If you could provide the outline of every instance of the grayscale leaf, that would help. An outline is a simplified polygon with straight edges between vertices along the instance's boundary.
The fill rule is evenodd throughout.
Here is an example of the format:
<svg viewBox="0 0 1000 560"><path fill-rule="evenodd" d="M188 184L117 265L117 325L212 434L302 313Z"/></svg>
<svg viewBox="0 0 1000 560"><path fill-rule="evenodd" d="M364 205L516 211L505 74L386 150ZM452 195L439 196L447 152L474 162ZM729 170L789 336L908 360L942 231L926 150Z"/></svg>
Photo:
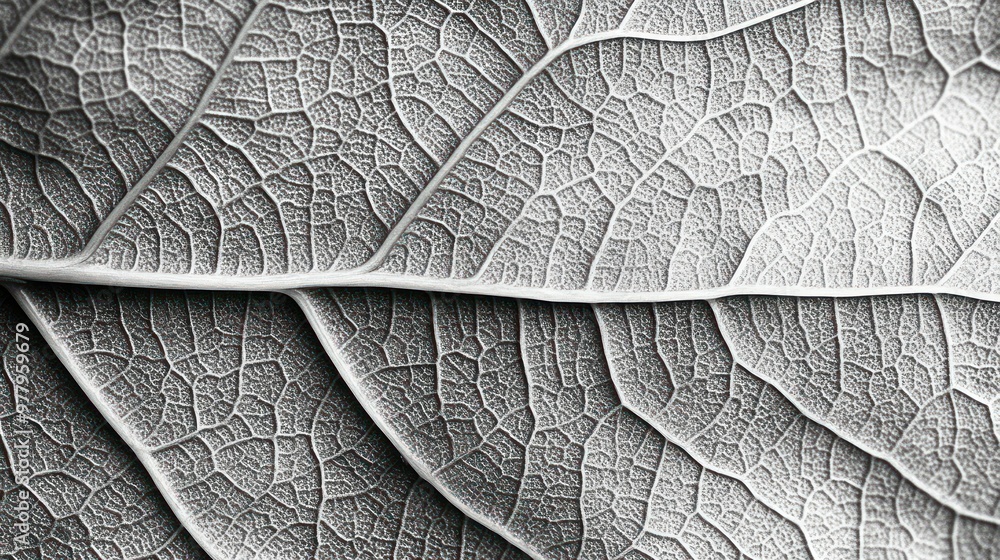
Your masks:
<svg viewBox="0 0 1000 560"><path fill-rule="evenodd" d="M0 140L6 143L6 185L26 185L4 202L9 224L0 271L9 277L118 285L254 290L318 286L385 286L574 301L646 301L714 297L727 294L872 295L913 291L966 294L993 299L1000 281L997 184L998 53L1000 7L994 2L895 0L888 2L694 0L682 3L613 0L569 2L482 1L460 6L426 0L402 5L352 0L339 9L303 0L208 8L165 0L180 16L135 8L55 3L29 12L0 63ZM45 40L71 23L88 39L66 44ZM166 39L154 44L137 39L160 18Z"/></svg>
<svg viewBox="0 0 1000 560"><path fill-rule="evenodd" d="M586 306L485 297L382 290L326 289L294 293L306 315L281 295L48 287L15 288L15 292L91 395L142 458L194 536L217 558L403 557L488 558L519 555L503 538L534 558L1000 558L996 440L989 375L1000 346L992 303L947 296L816 299L755 296L702 302ZM319 343L341 371L341 382Z"/></svg>
<svg viewBox="0 0 1000 560"><path fill-rule="evenodd" d="M358 405L340 380L301 312L287 296L259 294L220 294L48 287L38 287L16 291L35 320L46 328L56 350L64 354L91 397L108 411L109 420L120 428L178 509L181 520L214 558L318 558L385 559L436 558L512 560L523 556L507 542L455 509L408 465Z"/></svg>
<svg viewBox="0 0 1000 560"><path fill-rule="evenodd" d="M1000 559L1000 283L1000 0L0 0L0 277L14 297L0 301L0 347L7 382L0 386L0 558L430 559Z"/></svg>
<svg viewBox="0 0 1000 560"><path fill-rule="evenodd" d="M840 347L845 364L863 347L854 339L877 334L840 323L838 333L809 333L822 347L800 343L791 335L773 336L772 316L798 326L796 314L765 312L776 307L822 308L834 300L755 299L754 316L738 315L747 301L614 305L586 306L389 291L317 290L301 294L301 301L358 398L412 462L467 508L481 512L508 538L543 558L779 557L852 558L983 558L1000 556L996 428L986 408L965 395L972 383L958 371L975 367L974 348L998 348L993 325L974 324L975 302L951 298L940 303L969 321L946 325L914 312L884 319L896 329L881 334L885 372L867 363L870 385L859 384L847 364L832 370L816 354ZM735 345L724 335L736 323L778 346L784 360L751 358L752 336ZM947 357L937 386L913 373L930 357L918 342L937 343L942 335L952 339L935 347ZM892 410L918 405L899 440L883 445L870 432L890 425ZM915 298L837 300L840 307L857 307L856 322L874 306L907 310ZM851 426L829 411L801 401L801 394L820 395L854 412ZM909 398L915 384L937 399ZM842 381L824 394L816 388L829 378ZM989 400L981 375L979 399ZM770 367L784 373L786 381L776 380Z"/></svg>
<svg viewBox="0 0 1000 560"><path fill-rule="evenodd" d="M4 292L0 298L0 320L4 381L0 388L0 442L4 450L0 457L0 557L13 559L54 558L85 558L107 560L144 559L181 560L207 557L181 526L134 455L91 404L11 298Z"/></svg>

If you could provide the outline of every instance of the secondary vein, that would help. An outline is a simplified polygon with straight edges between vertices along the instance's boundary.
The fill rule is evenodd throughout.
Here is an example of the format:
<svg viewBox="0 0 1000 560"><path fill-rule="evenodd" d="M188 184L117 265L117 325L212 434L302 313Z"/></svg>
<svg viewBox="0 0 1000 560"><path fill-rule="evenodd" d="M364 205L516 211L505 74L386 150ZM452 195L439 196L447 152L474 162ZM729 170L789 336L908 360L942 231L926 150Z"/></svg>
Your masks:
<svg viewBox="0 0 1000 560"><path fill-rule="evenodd" d="M389 232L379 248L366 263L351 272L358 274L369 273L381 266L396 243L450 173L489 126L501 115L532 80L541 73L557 58L573 49L599 41L628 38L680 42L704 41L724 36L812 4L815 0L800 0L795 3L729 27L709 33L689 35L671 35L619 29L566 41L552 49L529 69L521 77L479 122L463 140L415 199L409 208Z"/></svg>
<svg viewBox="0 0 1000 560"><path fill-rule="evenodd" d="M257 4L245 20L222 61L203 91L198 103L182 127L144 175L136 182L103 220L82 251L72 258L67 260L67 266L78 264L89 259L103 242L120 219L174 156L206 111L218 86L256 19L269 4L266 0Z"/></svg>

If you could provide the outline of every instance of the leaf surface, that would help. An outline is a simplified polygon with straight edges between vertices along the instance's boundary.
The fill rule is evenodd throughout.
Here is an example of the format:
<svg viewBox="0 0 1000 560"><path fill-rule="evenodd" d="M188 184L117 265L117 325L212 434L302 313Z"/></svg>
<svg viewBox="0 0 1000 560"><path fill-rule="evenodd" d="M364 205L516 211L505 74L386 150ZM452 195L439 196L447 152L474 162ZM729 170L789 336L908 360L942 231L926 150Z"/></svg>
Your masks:
<svg viewBox="0 0 1000 560"><path fill-rule="evenodd" d="M927 406L924 422L914 421L907 436L923 445L919 451L900 445L889 450L873 445L862 430L849 429L786 396L787 386L740 362L746 349L726 341L712 308L739 310L739 301L600 306L594 311L586 306L388 291L315 290L300 297L355 393L409 459L470 508L481 511L511 539L547 558L658 557L689 554L695 558L744 554L753 557L873 557L895 554L923 558L972 557L997 551L998 530L992 452L998 449L990 417L960 418L943 448L931 446L933 438L948 439L947 415ZM896 395L889 380L860 395L902 405L909 381L901 381ZM896 321L902 333L923 325L911 316ZM761 297L761 305L795 305L794 300ZM764 318L738 319L739 324L766 327ZM800 376L822 377L803 364ZM851 375L837 372L844 379L846 400ZM820 305L828 300L803 300L799 305ZM902 305L901 301L878 301L871 305ZM951 462L952 472L934 468ZM886 345L905 340L886 337Z"/></svg>
<svg viewBox="0 0 1000 560"><path fill-rule="evenodd" d="M512 546L453 507L411 469L349 394L294 302L282 295L166 292L50 287L40 287L17 292L28 308L68 357L91 396L109 411L109 419L127 433L137 455L142 456L189 528L215 558L444 558L512 560L523 557Z"/></svg>
<svg viewBox="0 0 1000 560"><path fill-rule="evenodd" d="M987 1L971 9L912 0L896 2L693 3L663 6L653 2L526 3L508 0L451 7L427 1L404 6L358 2L339 9L288 2L228 8L229 26L214 25L208 42L203 18L170 20L175 47L138 43L144 11L90 9L73 16L59 3L32 12L4 58L10 140L8 182L39 189L37 196L10 198L9 258L0 268L12 277L143 286L245 289L370 285L582 301L667 300L744 293L855 295L912 291L969 294L994 299L998 203L995 196L997 96L995 4ZM63 45L41 40L63 18L78 18L86 30L108 26L108 60L90 55L96 42ZM77 61L58 81L49 60L68 53ZM92 89L105 73L120 90Z"/></svg>
<svg viewBox="0 0 1000 560"><path fill-rule="evenodd" d="M31 476L14 481L17 345L2 346L7 382L0 394L0 521L12 520L17 491L29 489L33 544L0 549L16 558L427 558L431 559L1000 558L1000 432L994 419L1000 396L998 290L1000 73L1000 3L993 0L552 0L273 0L0 0L0 276L64 365L32 344L33 378ZM0 341L17 341L18 313L3 301Z"/></svg>
<svg viewBox="0 0 1000 560"><path fill-rule="evenodd" d="M910 478L962 508L995 519L1000 513L1000 443L997 438L996 411L998 391L995 372L997 335L996 304L949 296L902 296L881 298L813 299L740 298L721 301L715 306L733 352L747 368L773 384L812 417L862 447L899 466Z"/></svg>
<svg viewBox="0 0 1000 560"><path fill-rule="evenodd" d="M4 376L0 398L0 522L0 554L5 558L92 558L105 560L148 559L193 560L207 557L175 517L139 461L83 393L15 303L5 292L0 299L0 327Z"/></svg>
<svg viewBox="0 0 1000 560"><path fill-rule="evenodd" d="M345 269L362 265L460 142L546 52L565 26L581 21L574 38L625 26L662 34L670 24L686 30L717 31L783 7L764 2L752 7L727 7L716 0L693 5L671 24L654 20L661 14L647 2L600 2L588 5L543 7L544 17L537 22L525 1L478 2L462 7L428 0L407 5L358 1L336 7L314 2L187 1L142 3L60 0L11 0L0 6L5 16L0 43L0 143L3 149L5 229L0 234L0 255L11 257L8 265L33 270L32 261L71 268L83 261L174 273L245 275Z"/></svg>

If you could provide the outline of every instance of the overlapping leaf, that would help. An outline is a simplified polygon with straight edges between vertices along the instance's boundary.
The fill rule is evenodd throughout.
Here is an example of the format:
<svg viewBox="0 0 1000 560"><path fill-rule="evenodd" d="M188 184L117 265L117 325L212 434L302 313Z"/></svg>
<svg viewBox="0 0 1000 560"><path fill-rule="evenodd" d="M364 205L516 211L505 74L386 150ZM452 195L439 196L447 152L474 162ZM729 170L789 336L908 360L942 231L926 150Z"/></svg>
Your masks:
<svg viewBox="0 0 1000 560"><path fill-rule="evenodd" d="M297 295L347 383L340 383L302 316L284 296L38 288L17 292L71 360L86 386L133 439L191 528L217 557L309 557L326 554L386 557L512 554L497 534L540 558L693 557L835 557L986 558L1000 552L995 478L997 441L990 411L989 370L997 345L990 304L952 297L900 296L840 300L761 297L687 303L587 306L377 290L317 290ZM401 461L372 419L424 477L459 506L457 511ZM349 385L372 420L351 400ZM497 531L489 533L460 510ZM427 538L435 549L413 548ZM880 349L859 342L880 340Z"/></svg>

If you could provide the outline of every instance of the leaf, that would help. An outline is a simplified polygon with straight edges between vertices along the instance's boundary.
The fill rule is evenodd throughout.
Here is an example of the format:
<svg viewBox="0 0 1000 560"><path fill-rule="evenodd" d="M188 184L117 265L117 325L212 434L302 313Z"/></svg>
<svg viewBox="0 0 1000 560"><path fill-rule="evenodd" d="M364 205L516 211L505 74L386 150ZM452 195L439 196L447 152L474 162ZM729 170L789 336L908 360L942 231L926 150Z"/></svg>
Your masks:
<svg viewBox="0 0 1000 560"><path fill-rule="evenodd" d="M892 367L920 364L927 356L912 344L966 333L996 343L979 325L932 322L926 315L876 316L897 328L880 336L887 349L872 356L886 361L886 371L867 370L870 385L859 387L848 368L831 371L810 367L821 349L840 348L846 357L865 348L868 333L841 323L839 333L811 333L823 348L798 343L790 333L770 338L772 317L798 326L798 316L780 307L822 308L834 301L842 307L906 309L916 299L799 300L755 297L752 316L741 315L747 300L599 306L596 311L577 305L383 291L315 290L300 298L350 386L390 437L402 443L404 455L468 508L482 513L508 538L544 558L661 557L665 555L780 557L986 557L1000 550L995 473L997 442L992 419L968 402L956 406L950 427L942 407L925 401L900 442L874 445L868 433L910 402L907 390L946 391L940 399L958 399L962 379L943 370L944 384L926 383L910 370L890 378ZM795 394L817 395L823 375L842 381L829 399L878 400L883 405L852 408L856 425L862 410L872 411L867 430L846 424L835 415L795 401ZM747 356L757 339L741 332L743 345L722 334L735 324L779 346L786 362ZM954 368L967 367L970 345L953 338L958 346L938 344ZM802 383L797 389L771 377L767 365ZM831 325L821 314L803 312L802 324ZM958 312L976 304L952 298L944 300Z"/></svg>
<svg viewBox="0 0 1000 560"><path fill-rule="evenodd" d="M501 536L538 558L835 557L988 558L1000 551L994 466L997 443L989 409L974 399L991 402L989 371L997 349L994 303L952 297L910 296L843 299L737 298L705 302L589 306L382 290L315 290L296 294L306 317L284 296L37 286L15 292L154 476L192 531L216 558L352 556L514 557ZM317 330L346 383L339 382L305 319ZM895 416L910 413L892 440ZM411 470L390 446L390 439L417 470Z"/></svg>
<svg viewBox="0 0 1000 560"><path fill-rule="evenodd" d="M0 516L0 554L5 558L195 559L207 557L179 523L131 451L103 419L35 331L13 301L4 293L0 302L0 331L3 342L4 381L0 395Z"/></svg>
<svg viewBox="0 0 1000 560"><path fill-rule="evenodd" d="M337 7L315 2L270 2L186 0L139 5L63 0L15 1L4 9L15 23L0 38L0 153L5 171L2 202L8 219L0 235L0 255L12 258L5 266L30 276L55 267L67 275L96 273L80 262L173 273L248 275L357 268L368 259L439 168L491 109L497 113L530 78L529 69L554 55L547 42L565 42L567 29L579 18L574 40L621 27L647 34L717 32L784 8L783 0L768 0L753 7L725 6L731 1L709 0L683 14L662 13L650 2L601 2L585 6L542 6L536 23L530 5L518 0L453 7L427 0L407 6L355 1Z"/></svg>
<svg viewBox="0 0 1000 560"><path fill-rule="evenodd" d="M107 412L109 420L123 432L172 502L188 529L215 558L425 558L514 559L522 556L510 545L458 511L410 468L358 405L340 380L294 302L283 296L39 287L16 292L36 321L46 327L59 351L65 352L82 385Z"/></svg>
<svg viewBox="0 0 1000 560"><path fill-rule="evenodd" d="M728 300L718 306L720 322L732 349L749 368L774 385L812 417L873 454L892 462L923 487L969 513L995 519L1000 515L1000 490L995 486L1000 474L1000 444L994 419L998 390L996 378L997 304L947 296L902 296L889 298L790 300L747 298Z"/></svg>
<svg viewBox="0 0 1000 560"><path fill-rule="evenodd" d="M0 545L4 556L56 558L192 557L247 558L609 559L710 558L1000 558L1000 433L993 419L1000 393L996 296L1000 13L998 2L825 0L577 0L245 1L0 0L0 275L56 356L32 338L32 460L28 479L12 479L19 388L17 314L9 304L0 325L7 377L0 403L0 520L13 521L27 489L31 542Z"/></svg>
<svg viewBox="0 0 1000 560"><path fill-rule="evenodd" d="M340 9L271 3L235 9L208 46L192 39L205 32L201 18L170 20L178 48L135 46L124 40L149 20L126 10L117 19L101 12L82 18L88 29L108 25L111 61L88 55L96 44L37 43L63 8L42 8L14 39L6 62L10 127L21 141L11 144L8 180L47 192L11 202L10 259L0 267L10 277L141 286L246 289L370 285L581 301L644 301L752 293L854 295L925 291L994 297L998 202L995 198L997 93L995 4L990 1L968 10L950 2L938 9L916 2L707 2L663 6L653 2L526 3L505 0L451 8L428 1L401 6L353 2ZM90 100L93 67L69 70L64 83L76 83L80 109L57 112L49 98L68 88L44 63L58 50L107 69L127 106ZM178 81L174 56L206 61ZM212 51L196 58L188 44Z"/></svg>

